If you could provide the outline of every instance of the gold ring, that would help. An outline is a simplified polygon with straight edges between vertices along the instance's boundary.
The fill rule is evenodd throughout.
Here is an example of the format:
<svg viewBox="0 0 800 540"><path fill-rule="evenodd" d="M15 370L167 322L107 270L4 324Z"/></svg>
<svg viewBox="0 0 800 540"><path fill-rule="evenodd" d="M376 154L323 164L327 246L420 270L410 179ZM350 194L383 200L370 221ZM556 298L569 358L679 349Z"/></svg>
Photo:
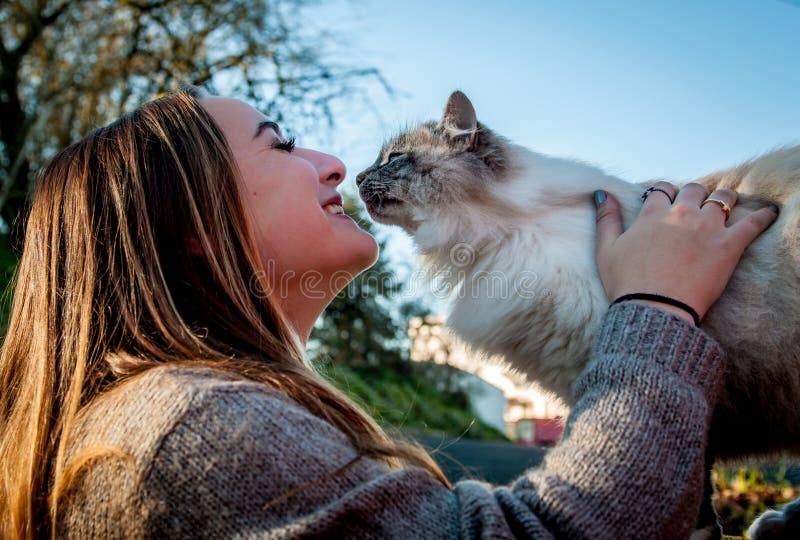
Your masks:
<svg viewBox="0 0 800 540"><path fill-rule="evenodd" d="M708 198L701 204L701 208L708 203L714 203L719 205L725 215L726 220L729 218L731 209L724 201L714 198Z"/></svg>

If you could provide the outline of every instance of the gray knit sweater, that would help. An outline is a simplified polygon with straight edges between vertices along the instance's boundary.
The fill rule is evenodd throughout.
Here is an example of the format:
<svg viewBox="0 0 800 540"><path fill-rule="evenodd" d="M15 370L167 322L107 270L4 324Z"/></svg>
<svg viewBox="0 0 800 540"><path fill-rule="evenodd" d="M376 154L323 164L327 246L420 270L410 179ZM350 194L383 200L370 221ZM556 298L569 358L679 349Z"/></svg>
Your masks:
<svg viewBox="0 0 800 540"><path fill-rule="evenodd" d="M266 538L686 538L695 524L702 495L706 433L724 368L724 357L718 345L702 331L661 310L634 302L612 306L596 339L591 362L574 387L576 400L561 443L549 452L541 468L529 470L508 487L493 487L477 481L461 481L450 491L419 468L392 470L367 458L358 459L339 474L330 475L357 456L342 433L274 389L246 381L236 381L209 369L157 368L96 402L80 417L68 455L74 457L89 448L117 449L84 464L59 508L58 535L77 538L147 537Z"/></svg>

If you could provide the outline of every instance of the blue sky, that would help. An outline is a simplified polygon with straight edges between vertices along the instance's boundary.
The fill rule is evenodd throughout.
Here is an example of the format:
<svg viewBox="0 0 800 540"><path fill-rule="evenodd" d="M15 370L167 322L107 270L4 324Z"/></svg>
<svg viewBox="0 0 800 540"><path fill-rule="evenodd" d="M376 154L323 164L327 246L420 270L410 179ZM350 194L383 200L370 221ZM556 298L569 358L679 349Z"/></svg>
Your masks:
<svg viewBox="0 0 800 540"><path fill-rule="evenodd" d="M377 86L371 96L380 113L379 118L358 107L342 107L335 136L321 146L341 156L348 166L350 183L358 172L374 160L381 141L406 124L438 117L449 93L458 87L472 99L480 120L502 134L537 151L588 160L628 180L659 178L687 180L747 159L780 145L800 144L800 0L626 1L553 0L549 1L425 1L336 0L310 11L350 52L342 61L377 66L398 93L390 99ZM409 249L398 234L396 249Z"/></svg>
<svg viewBox="0 0 800 540"><path fill-rule="evenodd" d="M339 118L347 125L338 141L353 172L373 160L379 142L406 123L438 116L449 92L458 87L470 95L480 119L504 135L537 150L592 161L632 180L656 177L691 178L737 162L781 144L800 143L800 3L777 0L675 1L484 1L392 2L373 0L349 0L321 10L331 30L357 52L353 60L379 67L400 96L388 101L377 88L374 99L381 106L382 125L360 112L350 119L345 111Z"/></svg>

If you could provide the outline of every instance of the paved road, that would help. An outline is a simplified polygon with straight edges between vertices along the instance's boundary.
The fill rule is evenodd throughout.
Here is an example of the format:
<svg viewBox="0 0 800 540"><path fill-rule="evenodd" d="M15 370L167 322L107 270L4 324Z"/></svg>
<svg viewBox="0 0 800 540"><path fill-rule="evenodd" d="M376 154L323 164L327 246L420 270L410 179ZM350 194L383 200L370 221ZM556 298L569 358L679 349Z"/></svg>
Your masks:
<svg viewBox="0 0 800 540"><path fill-rule="evenodd" d="M547 449L526 447L504 442L491 442L463 439L458 440L433 437L424 437L418 439L432 454L448 478L454 482L464 478L478 479L497 484L508 484L526 469L540 464ZM758 465L764 473L767 482L775 482L782 478L794 485L800 485L800 463L794 462L758 462L750 465ZM728 469L737 469L738 465L729 465Z"/></svg>
<svg viewBox="0 0 800 540"><path fill-rule="evenodd" d="M418 439L420 443L430 450L447 477L453 482L466 478L482 480L496 484L508 484L528 468L539 464L547 449L524 447L513 443L480 441L464 439L456 440L431 437Z"/></svg>

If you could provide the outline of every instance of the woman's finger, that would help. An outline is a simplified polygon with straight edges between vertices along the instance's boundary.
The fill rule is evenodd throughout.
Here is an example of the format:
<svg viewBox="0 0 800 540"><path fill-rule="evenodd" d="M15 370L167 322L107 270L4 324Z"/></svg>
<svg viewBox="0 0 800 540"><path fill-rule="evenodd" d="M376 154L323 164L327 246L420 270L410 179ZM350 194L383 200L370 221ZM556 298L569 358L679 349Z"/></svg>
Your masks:
<svg viewBox="0 0 800 540"><path fill-rule="evenodd" d="M663 181L659 181L648 188L643 195L645 199L643 203L643 210L650 212L656 209L661 209L665 210L670 207L678 193L678 188L667 182Z"/></svg>
<svg viewBox="0 0 800 540"><path fill-rule="evenodd" d="M769 207L765 207L751 213L728 228L727 233L734 247L738 249L742 252L763 232L778 218L778 208L775 204Z"/></svg>
<svg viewBox="0 0 800 540"><path fill-rule="evenodd" d="M708 189L703 185L696 183L689 183L682 187L675 199L675 204L685 204L695 208L699 208L701 203L708 197L709 193Z"/></svg>
<svg viewBox="0 0 800 540"><path fill-rule="evenodd" d="M623 232L623 227L621 213L619 203L614 197L601 190L594 192L594 198L597 209L596 221L597 225L597 232L596 249L598 260L608 248Z"/></svg>

